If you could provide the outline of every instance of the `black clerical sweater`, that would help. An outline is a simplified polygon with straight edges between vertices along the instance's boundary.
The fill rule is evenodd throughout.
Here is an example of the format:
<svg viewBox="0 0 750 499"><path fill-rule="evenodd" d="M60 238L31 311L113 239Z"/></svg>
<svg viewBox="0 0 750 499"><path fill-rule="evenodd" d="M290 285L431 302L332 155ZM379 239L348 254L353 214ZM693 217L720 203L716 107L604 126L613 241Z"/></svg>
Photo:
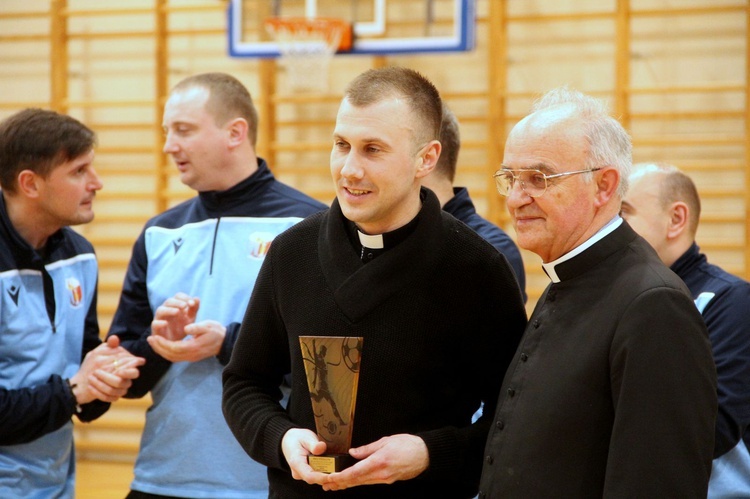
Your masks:
<svg viewBox="0 0 750 499"><path fill-rule="evenodd" d="M312 216L277 237L261 270L230 362L224 372L224 413L235 436L253 458L269 466L271 497L296 498L334 497L445 498L471 497L476 493L484 444L503 375L518 343L527 319L514 276L505 258L470 229L442 211L435 195L428 191L413 234L365 265L346 232L347 223L336 201L329 210ZM316 431L298 338L302 335L364 337L352 447L362 446L385 436L403 433L420 435L428 447L430 467L417 478L388 485L364 486L333 493L292 478L280 448L281 438L290 428L303 427ZM287 411L280 406L278 385L286 372L291 371L292 391ZM482 400L486 415L473 425L470 419Z"/></svg>

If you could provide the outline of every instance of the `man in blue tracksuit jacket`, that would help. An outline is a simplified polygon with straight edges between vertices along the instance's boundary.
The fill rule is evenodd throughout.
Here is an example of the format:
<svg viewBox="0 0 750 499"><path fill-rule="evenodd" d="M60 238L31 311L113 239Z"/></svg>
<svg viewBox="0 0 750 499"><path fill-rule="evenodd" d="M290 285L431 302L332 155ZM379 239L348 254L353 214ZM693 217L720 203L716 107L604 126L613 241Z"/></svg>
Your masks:
<svg viewBox="0 0 750 499"><path fill-rule="evenodd" d="M40 109L25 109L0 122L0 336L0 498L72 498L74 494L75 464L72 415L87 423L105 413L112 401L125 394L132 378L139 374L135 364L142 363L112 341L106 345L101 345L96 310L97 262L92 245L68 226L89 223L93 218L93 200L102 184L93 167L95 135L89 128L71 117Z"/></svg>
<svg viewBox="0 0 750 499"><path fill-rule="evenodd" d="M707 326L716 365L719 408L716 421L714 457L708 493L710 499L750 497L750 322L747 317L750 306L750 283L708 262L695 242L695 236L700 216L700 201L696 187L691 179L672 165L647 163L636 166L630 177L631 185L622 206L623 216L657 251L660 257L687 285Z"/></svg>
<svg viewBox="0 0 750 499"><path fill-rule="evenodd" d="M117 310L109 334L119 336L124 347L148 360L127 396L141 397L150 391L154 404L149 408L129 498L174 497L225 499L267 497L266 469L246 455L229 430L221 410L221 373L230 356L257 274L275 236L308 215L324 209L325 205L276 180L264 161L255 155L258 117L249 93L239 81L224 73L209 73L186 78L173 89L165 108L163 121L166 137L164 151L172 156L184 184L197 191L198 196L174 207L150 220L136 241Z"/></svg>

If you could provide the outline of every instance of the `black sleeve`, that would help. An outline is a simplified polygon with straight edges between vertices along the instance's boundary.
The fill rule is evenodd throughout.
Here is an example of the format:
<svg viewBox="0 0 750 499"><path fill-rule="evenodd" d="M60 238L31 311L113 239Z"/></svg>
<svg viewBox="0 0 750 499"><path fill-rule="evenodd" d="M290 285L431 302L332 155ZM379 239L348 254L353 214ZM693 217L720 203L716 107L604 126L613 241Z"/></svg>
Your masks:
<svg viewBox="0 0 750 499"><path fill-rule="evenodd" d="M443 427L417 433L424 441L429 453L430 465L420 477L426 480L444 480L449 478L460 483L472 484L474 488L479 483L484 447L493 421L503 377L515 354L526 325L526 313L514 272L504 254L496 253L489 267L473 281L486 301L476 309L485 311L478 320L478 328L472 331L472 342L466 342L465 348L474 352L479 375L478 380L483 407L482 416L470 425L463 427Z"/></svg>
<svg viewBox="0 0 750 499"><path fill-rule="evenodd" d="M284 374L289 372L288 347L286 332L275 301L272 265L274 251L272 246L261 268L235 344L234 351L228 364L223 372L223 389L222 408L227 424L241 446L253 459L267 466L282 469L289 469L281 451L281 441L286 431L296 426L279 402L282 396L279 388ZM269 341L255 342L262 335L252 335L250 331L263 331L263 337ZM256 369L256 364L260 364L267 369ZM254 362L247 361L252 357Z"/></svg>
<svg viewBox="0 0 750 499"><path fill-rule="evenodd" d="M691 299L678 289L655 288L639 295L623 313L617 324L610 353L610 382L614 413L614 421L610 438L603 497L696 497L700 494L704 497L711 470L715 422L717 410L716 373L705 326ZM646 477L660 477L652 481Z"/></svg>
<svg viewBox="0 0 750 499"><path fill-rule="evenodd" d="M239 333L241 324L237 322L235 322L226 326L226 331L224 340L219 353L217 357L221 365L225 366L229 363L233 349Z"/></svg>
<svg viewBox="0 0 750 499"><path fill-rule="evenodd" d="M75 401L65 381L59 375L52 375L44 384L33 387L9 390L0 387L0 445L13 445L31 442L62 427L68 421L75 412Z"/></svg>

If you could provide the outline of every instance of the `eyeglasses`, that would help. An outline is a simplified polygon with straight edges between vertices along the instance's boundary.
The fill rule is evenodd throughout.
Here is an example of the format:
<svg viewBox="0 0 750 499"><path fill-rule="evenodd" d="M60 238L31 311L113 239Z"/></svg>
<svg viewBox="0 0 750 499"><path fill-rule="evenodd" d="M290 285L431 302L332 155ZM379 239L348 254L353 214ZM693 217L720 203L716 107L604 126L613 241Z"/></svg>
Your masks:
<svg viewBox="0 0 750 499"><path fill-rule="evenodd" d="M550 179L577 174L597 171L603 168L597 168L566 172L548 175L538 170L530 169L515 170L505 169L498 170L493 176L495 180L497 189L500 194L505 196L509 196L514 186L516 181L519 181L523 191L531 197L540 197L546 192Z"/></svg>

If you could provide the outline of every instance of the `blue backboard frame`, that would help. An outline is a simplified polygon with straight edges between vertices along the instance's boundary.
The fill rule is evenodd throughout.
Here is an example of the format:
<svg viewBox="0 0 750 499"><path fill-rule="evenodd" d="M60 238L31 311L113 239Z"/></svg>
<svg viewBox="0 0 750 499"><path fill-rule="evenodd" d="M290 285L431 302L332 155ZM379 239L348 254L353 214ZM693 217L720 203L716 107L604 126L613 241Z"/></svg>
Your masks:
<svg viewBox="0 0 750 499"><path fill-rule="evenodd" d="M454 0L453 36L416 37L412 38L368 38L359 39L355 37L352 49L344 52L337 52L337 54L384 55L423 53L460 52L474 50L476 34L476 21L475 0ZM281 56L278 46L275 42L242 41L242 34L242 0L231 0L228 11L227 29L228 39L228 52L231 57L242 58L275 58Z"/></svg>

